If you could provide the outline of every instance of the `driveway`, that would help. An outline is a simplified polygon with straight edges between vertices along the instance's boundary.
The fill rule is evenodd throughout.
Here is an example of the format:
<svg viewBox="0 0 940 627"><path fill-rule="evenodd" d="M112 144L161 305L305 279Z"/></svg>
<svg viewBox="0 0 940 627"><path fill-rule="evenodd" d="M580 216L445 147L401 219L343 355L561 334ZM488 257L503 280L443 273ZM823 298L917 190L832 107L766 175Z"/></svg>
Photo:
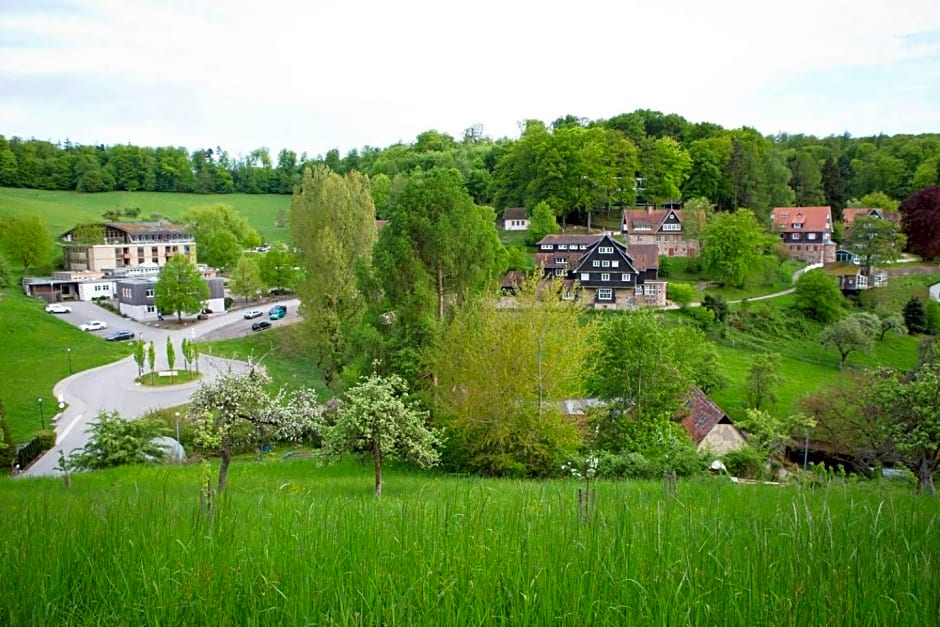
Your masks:
<svg viewBox="0 0 940 627"><path fill-rule="evenodd" d="M131 356L117 362L73 375L59 382L54 388L54 397L68 405L57 417L55 423L57 442L55 448L34 461L22 476L46 476L60 474L56 469L60 450L67 454L84 446L88 441L87 427L101 411L117 411L126 419L138 418L152 410L186 404L199 383L192 383L154 388L136 384L137 366ZM108 324L108 329L91 333L103 337L117 330L130 330L147 342L154 341L156 350L156 370L167 369L165 350L166 339L170 336L177 349L177 368L182 364L178 349L182 339L219 339L251 333L249 321L243 318L244 308L210 316L209 320L184 319L182 323L169 320L159 323L140 323L117 315L89 302L70 303L73 312L59 317L77 326L89 320L101 320ZM198 361L204 380L212 380L223 372L245 370L249 365L243 362L201 355ZM288 316L273 324L278 325L298 321L299 300L293 299L279 302L287 306ZM258 307L266 312L270 305Z"/></svg>

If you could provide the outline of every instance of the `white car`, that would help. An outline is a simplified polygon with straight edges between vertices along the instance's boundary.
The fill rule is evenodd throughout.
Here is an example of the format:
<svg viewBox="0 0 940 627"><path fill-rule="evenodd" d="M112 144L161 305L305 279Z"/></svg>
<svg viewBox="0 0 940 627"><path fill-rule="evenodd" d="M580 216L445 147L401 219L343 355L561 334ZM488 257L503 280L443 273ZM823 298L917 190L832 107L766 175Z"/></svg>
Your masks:
<svg viewBox="0 0 940 627"><path fill-rule="evenodd" d="M105 322L96 320L92 320L88 322L80 325L79 324L79 329L83 331L93 331L102 330L107 328L107 324Z"/></svg>
<svg viewBox="0 0 940 627"><path fill-rule="evenodd" d="M46 312L59 314L64 313L71 313L72 310L70 306L65 305L58 303L48 304L45 308Z"/></svg>

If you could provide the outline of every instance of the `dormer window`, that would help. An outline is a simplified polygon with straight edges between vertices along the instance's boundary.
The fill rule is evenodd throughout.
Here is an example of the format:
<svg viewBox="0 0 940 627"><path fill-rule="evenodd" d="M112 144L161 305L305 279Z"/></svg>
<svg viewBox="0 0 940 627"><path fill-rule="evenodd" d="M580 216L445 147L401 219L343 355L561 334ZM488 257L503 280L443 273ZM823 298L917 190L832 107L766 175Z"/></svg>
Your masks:
<svg viewBox="0 0 940 627"><path fill-rule="evenodd" d="M541 244L540 249L543 250L550 251L554 249L553 245L551 244Z"/></svg>
<svg viewBox="0 0 940 627"><path fill-rule="evenodd" d="M568 248L566 244L559 244L558 246L558 250L567 250L567 248Z"/></svg>
<svg viewBox="0 0 940 627"><path fill-rule="evenodd" d="M800 223L794 222L790 225L792 229L800 229L802 226L802 224Z"/></svg>

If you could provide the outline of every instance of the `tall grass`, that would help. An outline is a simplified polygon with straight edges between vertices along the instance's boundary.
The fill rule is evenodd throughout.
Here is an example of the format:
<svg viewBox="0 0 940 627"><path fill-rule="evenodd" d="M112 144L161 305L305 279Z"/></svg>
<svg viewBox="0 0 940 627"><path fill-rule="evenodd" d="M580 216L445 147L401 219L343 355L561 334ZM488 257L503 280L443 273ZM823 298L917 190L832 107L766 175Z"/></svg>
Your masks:
<svg viewBox="0 0 940 627"><path fill-rule="evenodd" d="M937 625L940 591L937 501L871 485L834 484L818 490L773 486L740 486L717 480L680 483L677 496L665 496L658 482L598 483L595 509L588 519L578 517L574 483L483 480L389 471L382 500L372 497L369 468L352 465L318 469L309 459L235 464L230 488L211 517L201 515L197 497L200 469L127 469L76 476L71 489L54 480L1 481L0 496L7 514L0 523L0 579L0 623L19 625L123 624L144 625L220 624L557 625L695 624L700 625Z"/></svg>

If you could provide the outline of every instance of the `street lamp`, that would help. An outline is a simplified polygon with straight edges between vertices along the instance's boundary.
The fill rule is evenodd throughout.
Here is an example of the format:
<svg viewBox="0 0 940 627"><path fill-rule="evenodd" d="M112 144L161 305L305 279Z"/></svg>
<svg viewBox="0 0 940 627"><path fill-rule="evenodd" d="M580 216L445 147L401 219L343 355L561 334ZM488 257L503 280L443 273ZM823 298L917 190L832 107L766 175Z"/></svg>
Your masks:
<svg viewBox="0 0 940 627"><path fill-rule="evenodd" d="M71 356L71 348L69 347L66 349L68 358L69 374L71 375L73 372Z"/></svg>
<svg viewBox="0 0 940 627"><path fill-rule="evenodd" d="M44 425L43 399L42 397L38 397L37 399L39 407L40 419L40 429L43 429Z"/></svg>

